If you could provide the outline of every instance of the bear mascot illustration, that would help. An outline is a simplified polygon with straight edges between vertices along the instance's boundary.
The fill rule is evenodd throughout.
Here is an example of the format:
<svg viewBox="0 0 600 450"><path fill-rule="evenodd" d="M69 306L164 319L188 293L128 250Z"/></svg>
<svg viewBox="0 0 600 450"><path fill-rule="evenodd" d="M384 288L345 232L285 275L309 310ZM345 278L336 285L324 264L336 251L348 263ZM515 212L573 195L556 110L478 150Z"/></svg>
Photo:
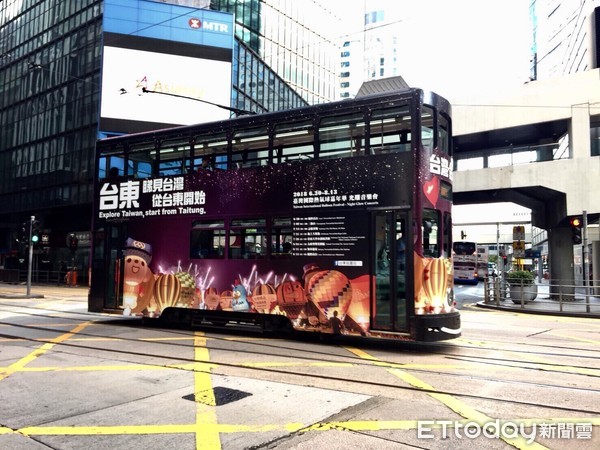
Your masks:
<svg viewBox="0 0 600 450"><path fill-rule="evenodd" d="M151 245L128 237L123 250L124 260L124 270L123 315L127 316L133 314L141 313L149 309L152 298L155 278L149 266L152 258L152 249Z"/></svg>

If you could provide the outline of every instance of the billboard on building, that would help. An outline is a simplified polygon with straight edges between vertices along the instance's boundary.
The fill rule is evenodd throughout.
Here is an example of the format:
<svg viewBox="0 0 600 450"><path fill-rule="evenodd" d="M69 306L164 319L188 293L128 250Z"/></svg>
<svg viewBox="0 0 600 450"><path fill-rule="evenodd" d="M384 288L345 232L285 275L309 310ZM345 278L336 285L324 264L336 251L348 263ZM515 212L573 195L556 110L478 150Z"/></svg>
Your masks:
<svg viewBox="0 0 600 450"><path fill-rule="evenodd" d="M230 117L230 111L214 105L230 107L233 39L233 18L231 14L173 4L140 0L108 0L104 2L103 35L103 59L100 122L99 131L104 134L127 133L219 120Z"/></svg>

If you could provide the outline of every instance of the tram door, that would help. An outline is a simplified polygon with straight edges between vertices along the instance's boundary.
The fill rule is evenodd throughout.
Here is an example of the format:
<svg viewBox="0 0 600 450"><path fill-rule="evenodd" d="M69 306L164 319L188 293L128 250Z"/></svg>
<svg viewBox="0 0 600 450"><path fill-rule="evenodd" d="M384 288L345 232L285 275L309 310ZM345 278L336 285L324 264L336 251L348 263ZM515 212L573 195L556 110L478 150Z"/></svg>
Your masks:
<svg viewBox="0 0 600 450"><path fill-rule="evenodd" d="M107 223L106 227L97 230L94 237L94 246L92 264L92 285L90 293L90 311L100 311L104 309L116 309L122 306L122 279L123 273L121 248L125 240L126 228L123 224L111 225Z"/></svg>
<svg viewBox="0 0 600 450"><path fill-rule="evenodd" d="M375 272L375 292L372 307L372 328L378 330L401 331L408 331L408 326L406 306L407 254L407 212L389 210L374 212Z"/></svg>

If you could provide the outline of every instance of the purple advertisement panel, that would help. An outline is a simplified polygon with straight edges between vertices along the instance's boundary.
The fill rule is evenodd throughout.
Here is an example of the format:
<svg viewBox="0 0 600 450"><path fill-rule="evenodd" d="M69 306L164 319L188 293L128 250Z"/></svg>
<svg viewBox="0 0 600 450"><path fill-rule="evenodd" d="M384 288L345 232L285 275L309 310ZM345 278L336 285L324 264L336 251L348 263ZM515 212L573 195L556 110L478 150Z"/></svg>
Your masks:
<svg viewBox="0 0 600 450"><path fill-rule="evenodd" d="M197 219L203 216L211 218L234 214L247 215L271 213L289 214L298 211L322 210L340 208L363 208L407 206L411 204L413 189L412 161L410 153L401 153L378 158L351 158L329 162L281 164L259 167L253 170L201 170L193 174L156 178L121 180L100 180L98 219L140 219L164 216L191 216Z"/></svg>

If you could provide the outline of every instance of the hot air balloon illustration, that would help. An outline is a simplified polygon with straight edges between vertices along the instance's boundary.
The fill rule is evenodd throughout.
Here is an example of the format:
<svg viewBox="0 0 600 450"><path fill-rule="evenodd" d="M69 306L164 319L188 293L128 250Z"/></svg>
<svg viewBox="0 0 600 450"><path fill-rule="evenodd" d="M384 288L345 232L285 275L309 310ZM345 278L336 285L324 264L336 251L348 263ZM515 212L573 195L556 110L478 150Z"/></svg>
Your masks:
<svg viewBox="0 0 600 450"><path fill-rule="evenodd" d="M161 274L157 279L154 285L154 297L157 303L159 311L163 311L167 307L175 305L179 299L181 291L181 283L175 275L171 274Z"/></svg>
<svg viewBox="0 0 600 450"><path fill-rule="evenodd" d="M297 319L306 304L306 294L300 281L286 281L280 284L279 284L276 290L276 298L278 307L291 319Z"/></svg>
<svg viewBox="0 0 600 450"><path fill-rule="evenodd" d="M333 270L326 270L315 273L309 280L307 286L307 293L308 297L328 319L332 319L334 311L338 311L339 315L342 319L345 315L352 299L352 289L351 284L347 277L341 272Z"/></svg>
<svg viewBox="0 0 600 450"><path fill-rule="evenodd" d="M439 313L442 307L446 303L448 282L448 277L446 265L443 260L438 258L430 260L425 270L426 276L423 284L424 294L428 297L430 306L434 308L433 311Z"/></svg>
<svg viewBox="0 0 600 450"><path fill-rule="evenodd" d="M194 299L194 292L196 285L195 281L192 275L187 272L176 272L175 277L181 282L181 294L178 303L182 304L182 306L190 306Z"/></svg>
<svg viewBox="0 0 600 450"><path fill-rule="evenodd" d="M276 292L272 285L268 284L259 283L254 289L252 293L252 299L254 306L257 311L262 313L266 313L270 312L275 305L277 301Z"/></svg>
<svg viewBox="0 0 600 450"><path fill-rule="evenodd" d="M424 307L424 302L422 298L422 292L425 273L425 268L427 260L419 255L415 251L414 256L414 281L415 279L414 290L416 308Z"/></svg>
<svg viewBox="0 0 600 450"><path fill-rule="evenodd" d="M221 292L219 299L219 303L221 310L232 310L232 305L233 293L230 289L225 291Z"/></svg>

